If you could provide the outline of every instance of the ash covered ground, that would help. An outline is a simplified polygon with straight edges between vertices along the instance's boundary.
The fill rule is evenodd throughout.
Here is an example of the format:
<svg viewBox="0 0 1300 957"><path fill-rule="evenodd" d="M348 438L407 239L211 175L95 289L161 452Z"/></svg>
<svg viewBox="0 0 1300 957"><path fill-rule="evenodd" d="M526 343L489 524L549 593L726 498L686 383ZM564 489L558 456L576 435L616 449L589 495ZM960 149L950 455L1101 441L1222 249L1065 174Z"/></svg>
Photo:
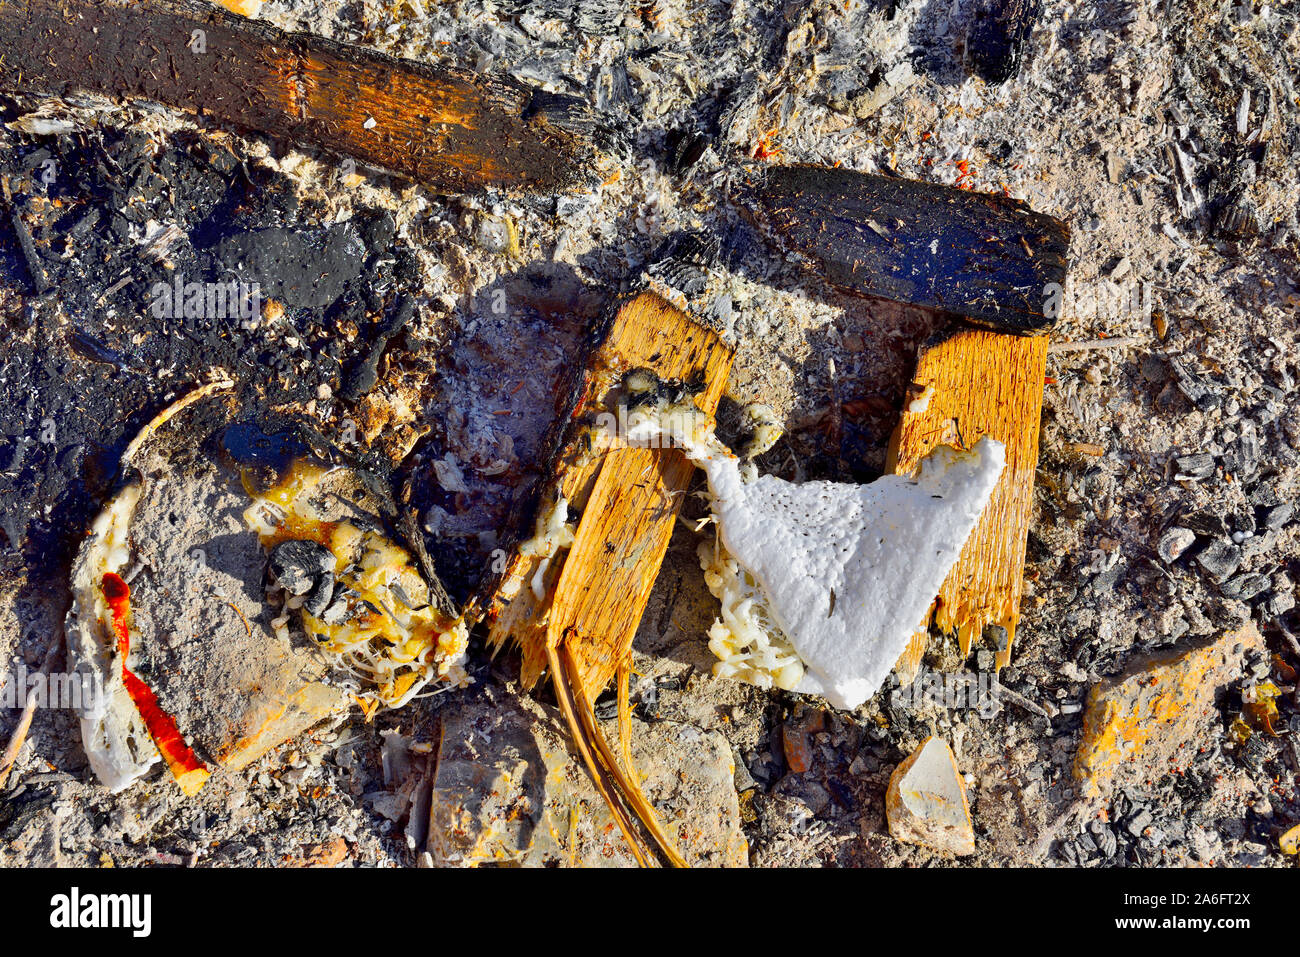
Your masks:
<svg viewBox="0 0 1300 957"><path fill-rule="evenodd" d="M704 636L717 611L699 575L696 532L679 528L636 641L636 715L718 732L730 743L750 862L756 865L920 865L951 860L888 837L883 798L891 770L932 732L951 742L969 786L978 851L963 864L1122 865L1280 865L1277 834L1300 821L1296 628L1297 525L1290 508L1300 487L1297 327L1300 19L1286 3L1046 2L1019 74L996 86L972 75L965 40L973 12L968 0L826 3L265 3L263 19L414 58L493 70L588 99L626 134L628 150L597 189L563 198L449 198L325 157L226 133L149 106L6 97L0 141L10 198L0 230L1 488L4 516L0 652L38 668L68 609L67 569L88 523L113 489L123 447L158 409L222 369L262 423L290 414L317 420L324 435L355 425L357 459L412 480L440 570L457 596L467 595L497 544L508 509L530 489L555 387L588 324L636 281L666 239L685 229L717 239L719 260L692 307L737 344L731 398L771 404L788 430L760 464L785 478L875 478L921 343L942 321L914 310L842 296L773 253L747 227L733 197L743 163L819 162L1007 193L1071 224L1070 282L1050 353L1026 594L1013 660L1000 679L1018 695L995 714L895 704L888 688L855 713L820 712L819 702L713 679ZM71 714L39 711L0 806L0 862L8 864L418 864L411 798L392 769L392 728L416 744L436 741L442 709L469 707L512 679L513 663L473 650L477 684L366 722L351 716L284 746L243 773L220 775L188 801L160 774L118 797L95 785ZM1123 787L1083 818L1072 770L1087 689L1143 656L1250 622L1261 629L1270 649L1249 675L1282 687L1272 733L1233 734L1242 688L1224 690L1189 766ZM148 291L179 273L198 281L256 280L281 307L242 322L156 318ZM933 639L928 665L958 666L952 639ZM327 287L294 281L324 259L337 264ZM1159 547L1172 529L1187 529L1184 551ZM967 666L987 671L993 648L980 644ZM2 710L0 736L6 741L19 712Z"/></svg>

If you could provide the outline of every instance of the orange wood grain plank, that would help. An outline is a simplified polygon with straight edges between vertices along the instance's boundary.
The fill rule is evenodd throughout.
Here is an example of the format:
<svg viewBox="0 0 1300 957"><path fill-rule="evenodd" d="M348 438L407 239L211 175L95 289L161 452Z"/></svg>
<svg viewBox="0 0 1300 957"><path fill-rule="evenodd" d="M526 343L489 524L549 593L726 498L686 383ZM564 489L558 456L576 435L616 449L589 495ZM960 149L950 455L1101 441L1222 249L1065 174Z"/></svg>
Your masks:
<svg viewBox="0 0 1300 957"><path fill-rule="evenodd" d="M1007 629L1006 647L997 654L998 669L1009 663L1020 611L1026 543L1033 509L1033 494L1048 337L1019 337L968 328L927 343L919 353L911 400L933 388L928 400L908 401L891 444L887 468L897 474L914 472L922 458L940 443L969 448L986 434L1005 443L1007 465L978 524L937 596L932 621L942 630L956 633L962 655L968 655L973 643L990 624ZM900 678L914 678L924 652L927 630L921 629L899 662Z"/></svg>
<svg viewBox="0 0 1300 957"><path fill-rule="evenodd" d="M583 512L578 540L572 553L561 552L551 560L543 577L545 597L539 601L530 587L542 559L514 552L488 608L489 644L493 649L516 643L523 651L522 682L530 688L546 668L545 646L551 593L566 563L576 559L591 566L583 581L589 590L576 611L591 644L573 647L584 678L583 686L593 699L606 684L633 637L659 569L693 468L678 450L633 448L604 453L589 442L589 430L599 412L610 411L623 374L635 368L650 368L662 379L705 379L696 404L710 415L716 411L729 375L733 353L711 332L655 293L644 292L621 305L604 340L591 356L589 398L569 427L545 501L553 503L556 492L568 501L571 513ZM607 579L608 602L598 596Z"/></svg>
<svg viewBox="0 0 1300 957"><path fill-rule="evenodd" d="M680 451L630 448L609 451L585 507L584 516L574 543L565 560L565 568L580 572L561 600L558 594L551 612L552 634L563 634L574 653L581 683L591 702L604 689L631 646L669 544L684 492L695 469Z"/></svg>

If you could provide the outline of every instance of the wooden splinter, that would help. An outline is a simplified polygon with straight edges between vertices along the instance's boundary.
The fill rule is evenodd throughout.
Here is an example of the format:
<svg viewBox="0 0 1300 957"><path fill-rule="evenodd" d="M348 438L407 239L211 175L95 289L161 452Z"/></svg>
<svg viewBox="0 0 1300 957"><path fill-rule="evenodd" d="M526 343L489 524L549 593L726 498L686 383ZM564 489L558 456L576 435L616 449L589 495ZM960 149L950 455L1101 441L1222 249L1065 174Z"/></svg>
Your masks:
<svg viewBox="0 0 1300 957"><path fill-rule="evenodd" d="M514 643L523 651L522 683L531 688L546 668L545 639L550 598L563 568L576 559L586 567L586 589L575 606L575 623L584 623L584 640L575 648L576 664L584 688L592 702L609 683L631 643L663 559L694 467L677 449L625 448L606 453L595 446L591 429L599 413L618 415L612 402L625 374L636 368L650 369L662 380L704 381L695 403L707 414L714 415L728 378L733 353L719 338L655 293L645 291L620 307L605 337L587 361L587 385L583 401L573 415L554 468L551 486L542 496L548 505L557 495L567 501L569 514L582 513L582 525L572 551L560 551L551 560L514 551L486 609L490 627L489 645L495 649ZM600 476L601 493L595 508L589 500ZM537 591L532 584L544 565Z"/></svg>

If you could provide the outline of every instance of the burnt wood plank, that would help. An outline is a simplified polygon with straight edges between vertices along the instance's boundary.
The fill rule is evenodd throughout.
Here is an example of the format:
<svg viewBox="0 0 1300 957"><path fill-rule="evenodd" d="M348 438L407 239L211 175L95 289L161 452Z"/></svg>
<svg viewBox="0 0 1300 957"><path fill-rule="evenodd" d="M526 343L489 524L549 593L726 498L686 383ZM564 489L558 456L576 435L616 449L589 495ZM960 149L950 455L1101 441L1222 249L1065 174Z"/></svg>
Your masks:
<svg viewBox="0 0 1300 957"><path fill-rule="evenodd" d="M1044 308L1053 284L1064 284L1069 238L1068 227L1060 220L1034 212L1017 200L934 184L840 169L800 165L763 169L752 176L743 198L755 217L775 235L786 251L801 255L826 281L849 292L933 308L1006 333L1031 334L1047 331L1057 318Z"/></svg>
<svg viewBox="0 0 1300 957"><path fill-rule="evenodd" d="M0 2L0 85L7 90L61 95L80 89L115 97L140 97L201 114L221 124L352 157L444 192L470 192L484 188L557 191L580 186L594 174L594 163L608 135L581 99L535 90L508 78L403 60L311 35L290 33L189 0L148 0L130 5L82 0L28 0L22 3Z"/></svg>
<svg viewBox="0 0 1300 957"><path fill-rule="evenodd" d="M1019 73L1033 27L1041 15L1041 0L976 0L972 13L972 22L967 38L967 52L970 64L975 73L990 83L1002 83Z"/></svg>

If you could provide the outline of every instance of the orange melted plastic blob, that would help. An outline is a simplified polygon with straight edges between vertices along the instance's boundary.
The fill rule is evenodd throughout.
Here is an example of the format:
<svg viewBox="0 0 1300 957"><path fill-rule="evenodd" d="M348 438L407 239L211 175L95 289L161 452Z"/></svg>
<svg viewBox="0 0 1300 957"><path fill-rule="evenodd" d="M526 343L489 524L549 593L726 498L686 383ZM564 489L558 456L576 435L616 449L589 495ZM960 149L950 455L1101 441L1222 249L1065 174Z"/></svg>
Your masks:
<svg viewBox="0 0 1300 957"><path fill-rule="evenodd" d="M118 651L122 661L122 676L128 694L138 710L151 736L182 790L189 796L198 792L210 776L210 771L184 740L175 721L161 706L156 694L140 679L129 670L126 663L130 648L130 635L128 621L130 609L130 586L116 573L107 573L102 577L101 588L109 608Z"/></svg>

